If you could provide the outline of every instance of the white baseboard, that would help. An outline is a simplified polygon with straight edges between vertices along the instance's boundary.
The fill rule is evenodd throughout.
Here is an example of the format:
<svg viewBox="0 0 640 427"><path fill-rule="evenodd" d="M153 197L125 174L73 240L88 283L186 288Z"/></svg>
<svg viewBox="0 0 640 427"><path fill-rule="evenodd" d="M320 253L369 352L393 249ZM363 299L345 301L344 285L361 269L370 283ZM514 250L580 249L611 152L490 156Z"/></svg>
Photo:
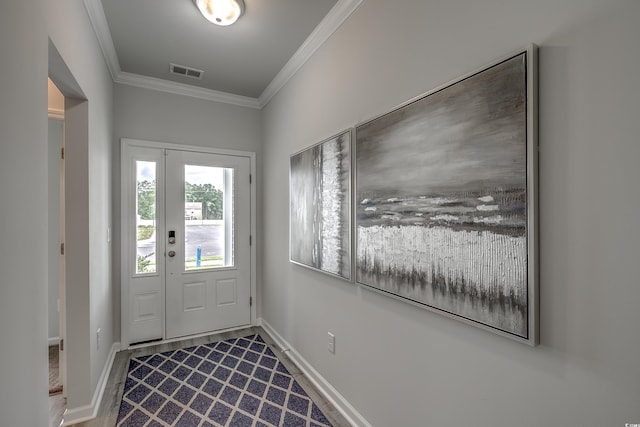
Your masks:
<svg viewBox="0 0 640 427"><path fill-rule="evenodd" d="M63 420L60 427L64 427L69 426L94 419L96 418L108 380L109 375L116 355L120 348L120 342L115 342L112 346L106 363L102 371L90 405L87 405L75 408L67 408L63 416Z"/></svg>
<svg viewBox="0 0 640 427"><path fill-rule="evenodd" d="M94 413L94 409L92 405L81 406L83 407L73 408L67 408L64 413L62 422L59 427L71 426L78 423L92 420L97 416Z"/></svg>
<svg viewBox="0 0 640 427"><path fill-rule="evenodd" d="M322 393L347 420L353 427L373 427L316 369L297 352L293 346L289 343L267 322L261 318L256 322L268 333L281 350L286 350L287 355L291 360L302 371L318 390Z"/></svg>
<svg viewBox="0 0 640 427"><path fill-rule="evenodd" d="M48 346L58 345L60 340L60 338L58 337L50 337L52 338L48 338Z"/></svg>

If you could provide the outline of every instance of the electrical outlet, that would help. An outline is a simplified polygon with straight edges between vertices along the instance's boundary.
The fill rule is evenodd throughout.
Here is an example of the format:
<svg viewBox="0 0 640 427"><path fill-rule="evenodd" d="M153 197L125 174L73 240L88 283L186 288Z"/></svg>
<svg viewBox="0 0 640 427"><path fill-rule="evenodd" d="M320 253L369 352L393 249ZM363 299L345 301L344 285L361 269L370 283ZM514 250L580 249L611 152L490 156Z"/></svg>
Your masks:
<svg viewBox="0 0 640 427"><path fill-rule="evenodd" d="M100 340L101 328L98 328L96 332L96 336L97 350L101 349L100 348Z"/></svg>
<svg viewBox="0 0 640 427"><path fill-rule="evenodd" d="M335 354L335 336L333 333L329 332L328 333L328 344L327 348L330 353Z"/></svg>

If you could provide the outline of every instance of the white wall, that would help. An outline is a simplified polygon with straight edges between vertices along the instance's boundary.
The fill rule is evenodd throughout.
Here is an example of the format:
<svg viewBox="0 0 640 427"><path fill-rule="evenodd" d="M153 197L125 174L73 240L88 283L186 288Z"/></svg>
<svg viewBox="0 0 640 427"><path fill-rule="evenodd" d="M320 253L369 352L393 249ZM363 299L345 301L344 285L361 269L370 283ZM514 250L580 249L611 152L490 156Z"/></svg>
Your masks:
<svg viewBox="0 0 640 427"><path fill-rule="evenodd" d="M513 0L449 0L401 1L365 0L361 6L263 110L264 166L263 318L303 355L373 426L514 426L614 426L640 422L640 333L640 290L637 277L640 199L638 193L640 148L638 112L640 61L638 54L640 3L633 0ZM288 165L290 154L371 117L532 42L540 45L540 267L541 345L533 348L289 263L287 243ZM326 352L327 330L336 334L336 355Z"/></svg>
<svg viewBox="0 0 640 427"><path fill-rule="evenodd" d="M32 2L0 2L0 55L3 59L0 87L0 178L0 229L4 244L0 246L0 368L0 415L2 425L21 426L47 426L47 262L47 246L36 242L46 242L47 220L42 211L43 201L47 200L47 169L47 49L45 1L37 0Z"/></svg>
<svg viewBox="0 0 640 427"><path fill-rule="evenodd" d="M108 229L111 225L111 157L113 98L113 84L82 1L73 0L48 0L47 5L47 30L51 41L59 53L62 64L56 63L55 71L66 75L77 84L86 102L71 100L64 87L58 86L66 97L65 103L66 187L66 211L67 335L66 339L68 374L66 387L68 399L67 406L71 413L70 418L84 415L91 406L101 373L107 361L113 337L113 315L111 269L111 244L108 240ZM95 332L102 329L99 349ZM54 59L50 57L50 68Z"/></svg>
<svg viewBox="0 0 640 427"><path fill-rule="evenodd" d="M256 152L258 174L261 173L262 158L260 110L230 105L125 85L115 84L115 105L113 151L111 156L115 159L113 173L114 202L113 207L114 226L113 241L115 252L113 266L115 311L114 316L114 332L118 341L120 333L120 207L120 138L128 138L251 152ZM261 192L261 185L258 181L258 194ZM258 214L261 201L258 195Z"/></svg>

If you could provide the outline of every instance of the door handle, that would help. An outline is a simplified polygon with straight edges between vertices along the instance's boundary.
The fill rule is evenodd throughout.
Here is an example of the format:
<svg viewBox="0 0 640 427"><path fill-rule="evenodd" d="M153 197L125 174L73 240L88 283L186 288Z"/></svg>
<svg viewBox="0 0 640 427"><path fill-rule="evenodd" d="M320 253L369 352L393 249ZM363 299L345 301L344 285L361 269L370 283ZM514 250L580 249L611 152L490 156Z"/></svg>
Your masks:
<svg viewBox="0 0 640 427"><path fill-rule="evenodd" d="M168 256L170 257L174 257L176 254L176 252L172 250L168 252Z"/></svg>

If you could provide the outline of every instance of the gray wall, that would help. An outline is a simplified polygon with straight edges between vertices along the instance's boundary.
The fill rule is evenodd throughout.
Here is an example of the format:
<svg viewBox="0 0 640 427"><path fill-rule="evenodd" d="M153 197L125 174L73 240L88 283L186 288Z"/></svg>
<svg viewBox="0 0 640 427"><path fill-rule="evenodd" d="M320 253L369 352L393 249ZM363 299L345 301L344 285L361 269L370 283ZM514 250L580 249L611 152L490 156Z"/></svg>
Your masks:
<svg viewBox="0 0 640 427"><path fill-rule="evenodd" d="M32 2L0 2L0 53L3 63L0 85L0 153L0 229L4 244L0 246L0 343L0 411L3 425L20 426L47 426L47 245L47 218L42 213L42 204L46 206L47 188L44 184L47 180L47 67L46 4L45 0L37 0Z"/></svg>
<svg viewBox="0 0 640 427"><path fill-rule="evenodd" d="M115 159L113 173L114 260L113 267L115 309L114 314L114 330L118 341L120 334L120 178L120 138L128 138L251 152L256 152L258 174L261 170L262 158L260 110L230 105L124 85L115 84L115 103L113 157ZM258 216L260 203L261 185L258 181Z"/></svg>
<svg viewBox="0 0 640 427"><path fill-rule="evenodd" d="M614 426L640 422L640 365L637 358L640 353L640 290L637 277L640 199L638 193L640 148L638 111L640 62L636 47L640 36L640 3L633 0L516 0L508 2L496 0L401 1L365 0L360 7L264 109L263 301L263 319L299 351L373 426L514 426ZM536 349L289 263L287 243L288 167L290 154L483 65L533 42L540 45L540 246L541 344ZM336 335L336 352L333 356L326 349L327 330Z"/></svg>
<svg viewBox="0 0 640 427"><path fill-rule="evenodd" d="M55 58L50 51L49 68L52 79L65 96L65 210L66 306L67 328L66 345L68 370L66 383L68 415L66 419L76 419L86 415L86 410L91 404L111 349L113 316L111 268L111 243L108 239L108 230L111 226L111 178L112 168L111 153L113 101L113 83L82 2L68 0L62 1L48 0L46 6L48 35L59 56ZM101 330L100 344L96 335L97 329ZM66 86L59 83L60 79L68 81Z"/></svg>
<svg viewBox="0 0 640 427"><path fill-rule="evenodd" d="M83 181L76 183L87 191L67 195L88 227L67 231L69 254L83 252L84 258L66 257L72 273L67 284L68 319L76 329L68 331L67 354L73 367L67 378L68 408L73 409L89 405L109 353L109 344L98 349L95 340L95 328L102 327L104 343L112 343L111 326L112 322L110 249L106 237L109 224L111 113L112 83L81 2L38 0L32 2L2 2L0 8L0 53L4 64L0 87L3 103L0 107L1 173L0 184L2 235L6 243L0 253L1 288L0 305L0 338L2 342L0 376L0 411L3 425L40 426L47 424L47 250L48 229L46 213L47 183L47 75L52 72L70 81L75 80L91 103L84 118L84 136L77 141L81 147L79 161L67 163L72 176L83 176ZM55 58L48 56L48 36L61 55Z"/></svg>

